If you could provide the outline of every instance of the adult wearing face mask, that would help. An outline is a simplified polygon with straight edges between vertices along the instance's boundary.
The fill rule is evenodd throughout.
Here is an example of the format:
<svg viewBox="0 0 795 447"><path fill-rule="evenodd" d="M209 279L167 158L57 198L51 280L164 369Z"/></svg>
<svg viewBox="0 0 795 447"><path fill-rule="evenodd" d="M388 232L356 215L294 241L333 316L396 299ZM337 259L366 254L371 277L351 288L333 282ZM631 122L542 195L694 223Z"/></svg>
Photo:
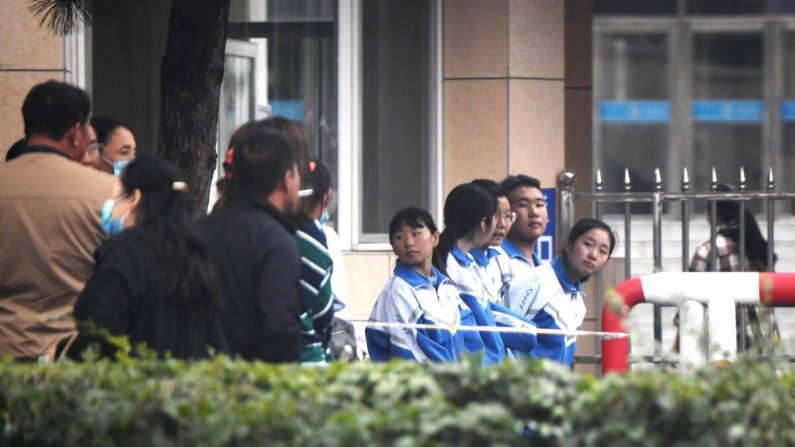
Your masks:
<svg viewBox="0 0 795 447"><path fill-rule="evenodd" d="M91 123L96 133L99 153L99 157L93 164L93 168L118 176L127 164L136 157L136 151L137 147L135 137L128 127L122 123L112 118L98 116L92 118Z"/></svg>
<svg viewBox="0 0 795 447"><path fill-rule="evenodd" d="M209 257L194 226L196 215L186 184L180 181L176 168L164 161L149 157L143 157L130 162L121 176L124 191L120 198L108 201L103 210L103 226L113 237L102 245L96 255L97 263L93 273L76 303L74 313L81 333L67 352L70 357L79 358L82 350L93 343L98 343L104 356L111 356L117 349L98 332L103 329L115 336L128 336L132 347L142 343L162 357L167 353L176 358L192 359L209 357L209 347L218 352L226 352L226 345L218 309L219 294Z"/></svg>
<svg viewBox="0 0 795 447"><path fill-rule="evenodd" d="M119 186L112 176L79 165L90 141L89 128L91 100L83 90L61 82L49 81L33 87L26 96L22 108L27 145L16 158L0 165L0 228L4 229L0 242L0 355L22 360L33 360L53 357L58 342L74 334L75 328L70 316L75 300L89 277L94 263L93 253L107 237L102 228L100 214L103 203L118 194Z"/></svg>

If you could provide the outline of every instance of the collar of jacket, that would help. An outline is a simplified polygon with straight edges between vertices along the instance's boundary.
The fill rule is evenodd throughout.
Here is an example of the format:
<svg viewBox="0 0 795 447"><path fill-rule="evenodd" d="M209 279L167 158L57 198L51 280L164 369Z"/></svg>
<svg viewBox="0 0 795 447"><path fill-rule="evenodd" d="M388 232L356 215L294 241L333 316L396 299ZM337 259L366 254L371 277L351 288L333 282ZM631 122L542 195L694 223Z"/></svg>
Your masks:
<svg viewBox="0 0 795 447"><path fill-rule="evenodd" d="M394 269L394 274L404 280L414 288L418 288L424 286L428 286L437 289L444 282L448 281L448 278L438 270L435 266L431 266L431 276L427 277L413 269L410 268L398 260Z"/></svg>
<svg viewBox="0 0 795 447"><path fill-rule="evenodd" d="M554 271L559 282L564 290L569 293L573 294L577 293L581 291L581 281L573 282L570 280L565 268L563 261L559 257L555 257L550 263Z"/></svg>
<svg viewBox="0 0 795 447"><path fill-rule="evenodd" d="M45 153L63 156L71 161L74 161L69 155L62 151L56 148L51 146L41 145L36 145L34 146L28 146L23 149L19 154L19 156L31 153Z"/></svg>
<svg viewBox="0 0 795 447"><path fill-rule="evenodd" d="M499 252L491 247L487 247L485 250L479 247L474 247L469 253L475 260L479 266L483 267L487 267L491 259L499 254Z"/></svg>
<svg viewBox="0 0 795 447"><path fill-rule="evenodd" d="M464 252L459 248L457 244L454 243L450 253L459 264L464 267L467 267L474 262L475 262L474 258L470 255Z"/></svg>
<svg viewBox="0 0 795 447"><path fill-rule="evenodd" d="M275 207L265 198L261 194L237 190L239 191L232 191L227 198L227 202L224 208L250 208L263 210L270 215L282 225L287 230L291 233L295 233L296 229L295 225L289 220L287 216Z"/></svg>
<svg viewBox="0 0 795 447"><path fill-rule="evenodd" d="M509 239L505 238L501 244L501 246L508 256L512 258L517 258L522 260L531 265L536 266L541 266L541 261L535 253L532 254L532 259L528 259L520 249L513 243Z"/></svg>

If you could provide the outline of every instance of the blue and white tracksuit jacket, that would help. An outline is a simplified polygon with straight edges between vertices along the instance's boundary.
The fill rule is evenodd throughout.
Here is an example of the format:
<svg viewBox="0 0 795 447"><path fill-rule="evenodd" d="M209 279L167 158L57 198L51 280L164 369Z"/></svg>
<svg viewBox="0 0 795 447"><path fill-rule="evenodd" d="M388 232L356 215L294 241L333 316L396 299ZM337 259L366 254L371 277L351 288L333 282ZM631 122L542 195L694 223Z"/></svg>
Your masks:
<svg viewBox="0 0 795 447"><path fill-rule="evenodd" d="M575 331L582 325L586 311L580 282L573 283L569 279L562 261L556 257L550 263L542 265L534 269L531 275L526 278L518 278L513 282L509 291L508 299L511 310L532 320L539 328ZM535 356L551 359L568 366L572 366L576 347L576 336L540 334L537 336L538 344L533 352Z"/></svg>
<svg viewBox="0 0 795 447"><path fill-rule="evenodd" d="M506 307L510 307L507 299L511 285L514 281L529 277L536 267L541 265L541 261L534 252L531 258L526 257L524 253L514 244L506 238L499 247L495 247L498 255L493 258L493 263L499 271L502 282L502 295L503 299L501 303Z"/></svg>
<svg viewBox="0 0 795 447"><path fill-rule="evenodd" d="M431 277L427 277L398 261L393 274L375 302L369 321L397 323L461 325L458 290L443 274L433 267ZM423 363L457 361L465 353L463 332L446 329L426 329L369 327L364 331L370 357L374 362L387 361L393 358L402 358Z"/></svg>
<svg viewBox="0 0 795 447"><path fill-rule="evenodd" d="M457 286L462 303L461 312L461 321L463 325L502 327L513 327L534 330L535 324L505 307L488 299L484 285L480 279L479 268L472 255L463 252L458 246L454 246L447 258L446 267L451 281ZM483 352L485 364L498 363L506 357L521 353L529 354L536 345L536 332L523 333L495 332L484 331L476 332L466 331L464 335L465 345L468 352Z"/></svg>
<svg viewBox="0 0 795 447"><path fill-rule="evenodd" d="M473 258L479 268L477 271L481 282L482 282L487 299L498 304L503 304L503 283L500 269L497 260L501 253L494 247L489 247L485 249L477 248L472 249L469 253Z"/></svg>

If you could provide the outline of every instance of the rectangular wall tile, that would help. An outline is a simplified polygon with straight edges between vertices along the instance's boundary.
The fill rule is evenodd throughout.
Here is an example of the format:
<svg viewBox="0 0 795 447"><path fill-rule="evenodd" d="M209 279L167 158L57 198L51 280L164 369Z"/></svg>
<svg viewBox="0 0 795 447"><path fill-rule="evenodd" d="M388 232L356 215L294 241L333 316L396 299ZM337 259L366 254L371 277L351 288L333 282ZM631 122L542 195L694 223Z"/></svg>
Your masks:
<svg viewBox="0 0 795 447"><path fill-rule="evenodd" d="M367 319L378 296L390 277L394 263L387 252L345 252L344 257L346 276L349 294L348 305L352 319Z"/></svg>
<svg viewBox="0 0 795 447"><path fill-rule="evenodd" d="M510 138L509 170L511 174L524 173L538 178L544 187L556 186L556 176L564 167L564 100L563 81L535 80L510 80L510 116L509 120Z"/></svg>
<svg viewBox="0 0 795 447"><path fill-rule="evenodd" d="M0 51L0 69L14 68L63 69L64 65L63 51L64 47L63 38L52 33L48 28L39 24L40 19L30 11L31 0L3 0L0 15L3 24L0 28L0 41L2 45Z"/></svg>
<svg viewBox="0 0 795 447"><path fill-rule="evenodd" d="M444 82L444 184L445 194L457 184L479 178L487 178L499 181L506 175L506 82L502 80L453 80Z"/></svg>
<svg viewBox="0 0 795 447"><path fill-rule="evenodd" d="M564 2L559 0L510 0L509 16L510 20L509 32L510 36L509 43L510 66L509 73L510 77L526 77L562 79L564 75Z"/></svg>
<svg viewBox="0 0 795 447"><path fill-rule="evenodd" d="M24 99L31 87L39 83L52 79L63 81L63 72L57 72L49 73L45 72L0 72L0 156L0 162L5 159L5 154L8 148L18 139L24 137L24 128L21 110Z"/></svg>
<svg viewBox="0 0 795 447"><path fill-rule="evenodd" d="M445 0L443 4L443 37L444 77L504 77L506 73L505 66L506 22L506 6L504 0Z"/></svg>

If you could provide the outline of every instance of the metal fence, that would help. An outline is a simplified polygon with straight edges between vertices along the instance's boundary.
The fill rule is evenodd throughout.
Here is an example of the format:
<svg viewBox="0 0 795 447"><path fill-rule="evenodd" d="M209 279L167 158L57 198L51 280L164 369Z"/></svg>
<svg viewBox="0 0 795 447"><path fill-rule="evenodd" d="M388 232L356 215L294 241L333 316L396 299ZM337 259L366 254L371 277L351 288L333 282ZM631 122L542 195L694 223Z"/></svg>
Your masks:
<svg viewBox="0 0 795 447"><path fill-rule="evenodd" d="M765 191L747 191L744 169L740 168L737 192L717 192L718 180L713 167L710 192L692 192L687 167L683 169L680 192L664 191L659 168L655 172L654 192L633 192L629 170L624 170L623 192L604 192L601 172L597 169L593 192L587 193L575 192L575 174L565 171L560 177L560 230L561 240L565 240L574 222L574 203L591 203L593 217L603 220L605 204L618 204L619 209L623 206L624 234L618 236L623 240L625 264L624 279L630 278L632 270L631 242L633 213L630 205L641 203L651 205L652 229L653 263L655 273L663 270L663 259L662 252L664 205L670 203L681 207L680 215L682 244L681 249L682 271L688 271L691 256L690 249L690 217L693 204L703 200L713 216L717 215L716 209L718 201L737 201L739 209L739 263L741 271L745 265L745 209L752 204L761 203L766 213L766 237L768 245L767 271L774 271L776 202L795 200L795 192L776 192L772 167L768 172ZM662 356L662 315L661 306L655 304L653 314L655 348L653 357L644 359L657 364L669 362ZM718 228L717 218L710 221L711 265L713 272L718 269L716 240ZM595 278L597 309L601 309L604 297L604 283L601 271ZM578 356L576 360L585 363L601 363L601 356ZM739 349L745 346L745 334L741 334ZM598 324L601 329L601 313L598 313ZM747 316L743 313L740 317L742 324Z"/></svg>

